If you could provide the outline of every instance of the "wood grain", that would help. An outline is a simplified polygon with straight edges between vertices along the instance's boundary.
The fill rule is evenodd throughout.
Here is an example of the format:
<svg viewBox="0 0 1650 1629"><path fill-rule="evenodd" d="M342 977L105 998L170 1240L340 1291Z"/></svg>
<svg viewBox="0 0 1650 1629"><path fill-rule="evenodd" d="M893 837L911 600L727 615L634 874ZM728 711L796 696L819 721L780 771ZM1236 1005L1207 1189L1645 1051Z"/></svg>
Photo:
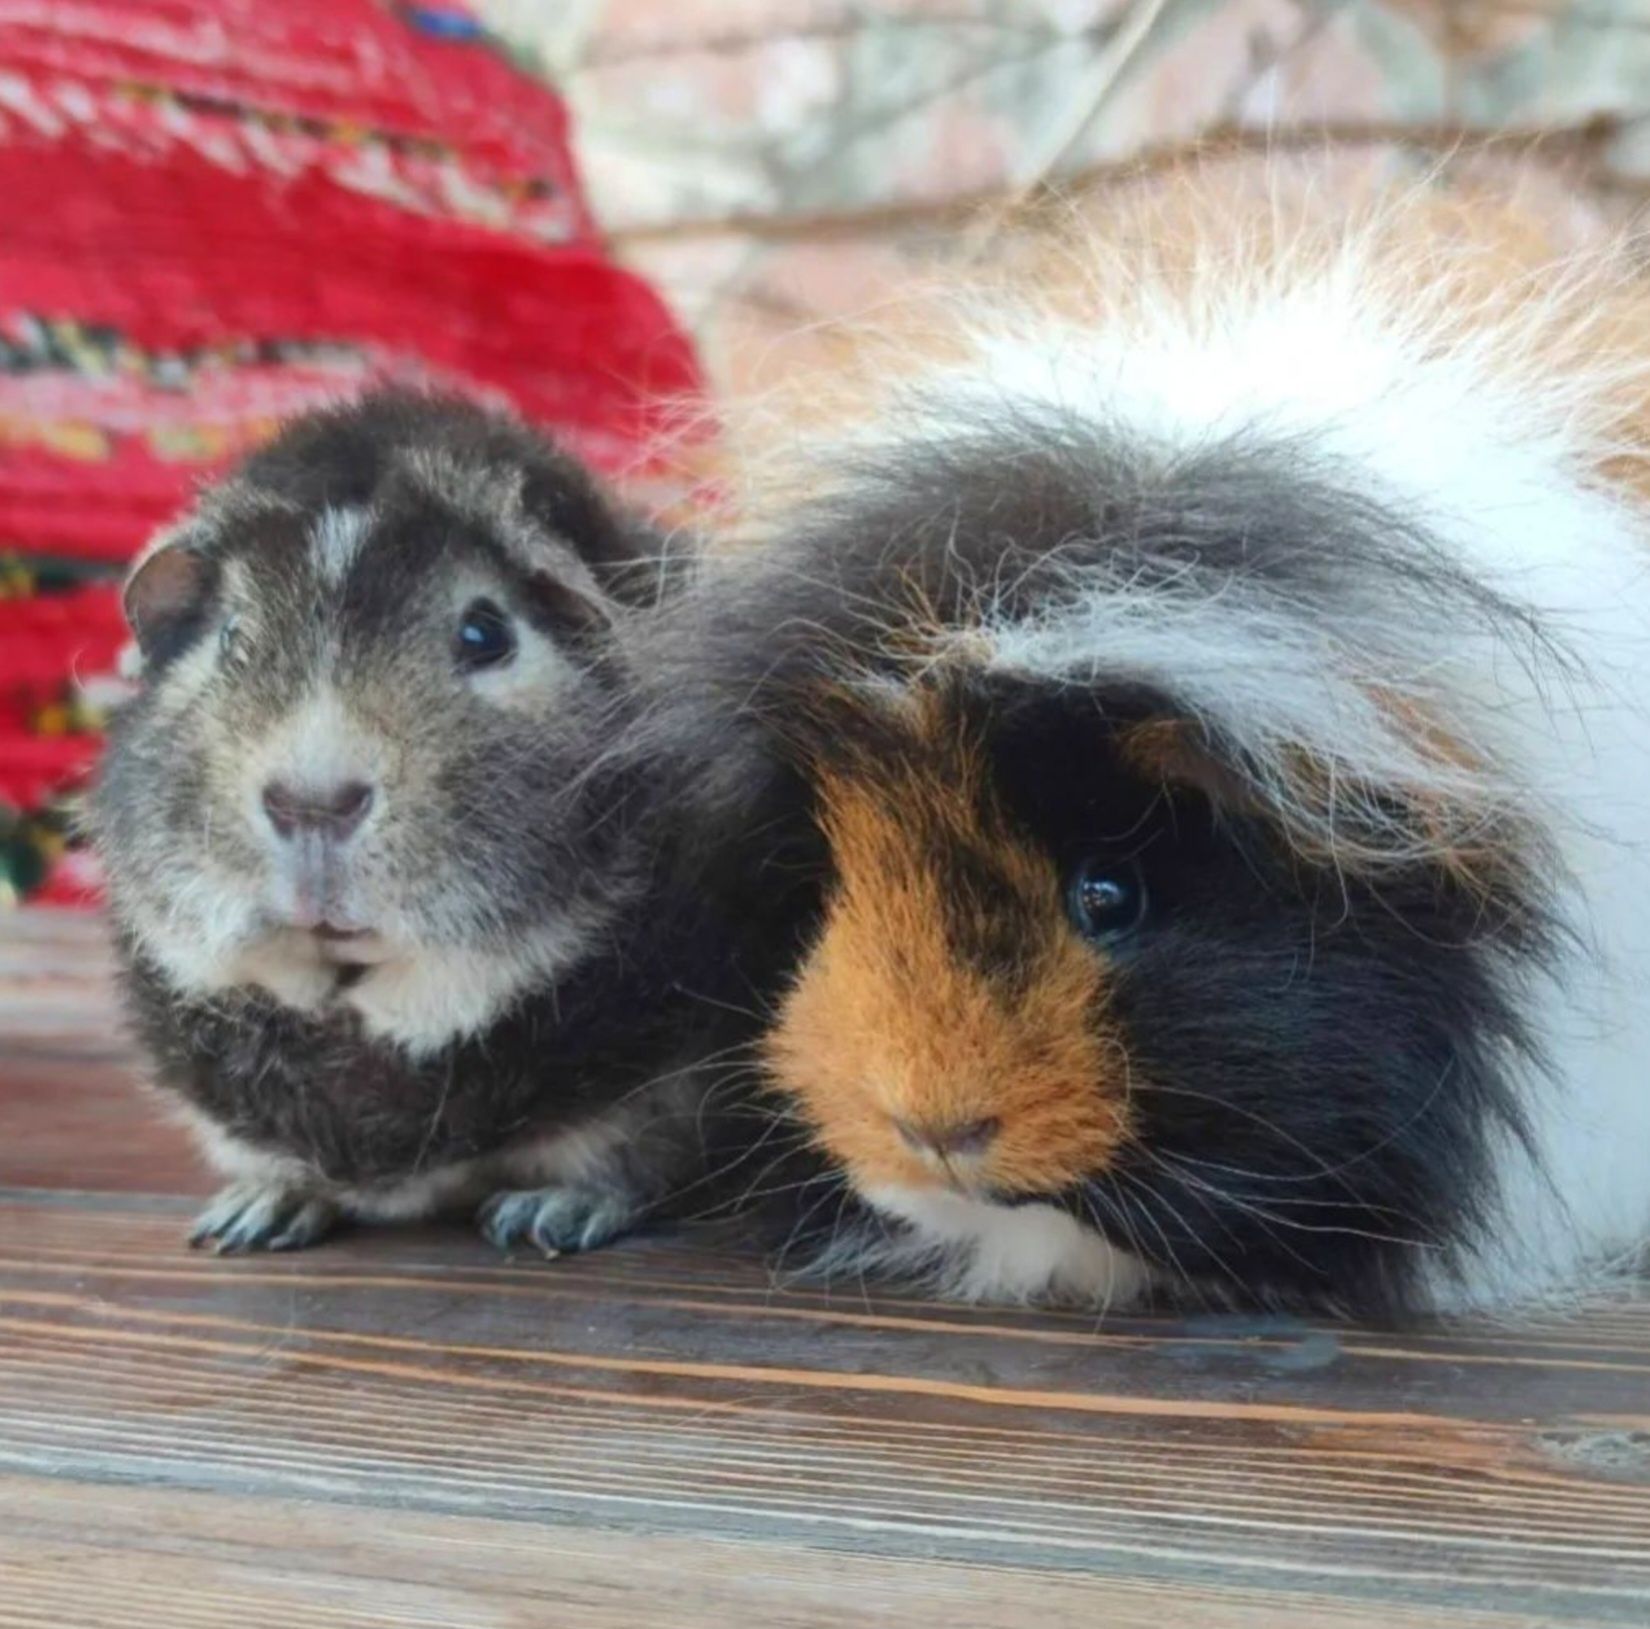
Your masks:
<svg viewBox="0 0 1650 1629"><path fill-rule="evenodd" d="M1650 1295L1639 1293L1539 1321L1397 1333L1270 1320L1141 1320L955 1307L786 1286L724 1236L643 1240L585 1259L502 1261L461 1229L363 1232L303 1256L220 1261L183 1250L184 1225L203 1178L175 1132L140 1099L118 1045L95 929L0 920L0 1625L780 1625L1295 1626L1635 1624L1650 1622Z"/></svg>

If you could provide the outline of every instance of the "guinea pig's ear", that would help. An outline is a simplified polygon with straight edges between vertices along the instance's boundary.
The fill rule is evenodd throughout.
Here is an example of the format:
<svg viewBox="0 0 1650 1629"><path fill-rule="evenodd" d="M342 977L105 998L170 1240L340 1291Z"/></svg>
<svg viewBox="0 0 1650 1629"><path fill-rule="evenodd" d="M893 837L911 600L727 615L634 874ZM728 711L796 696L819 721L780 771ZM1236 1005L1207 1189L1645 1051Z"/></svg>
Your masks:
<svg viewBox="0 0 1650 1629"><path fill-rule="evenodd" d="M1389 709L1406 730L1418 775L1413 782L1376 788L1358 788L1304 749L1282 757L1275 778L1263 785L1225 757L1200 725L1173 717L1150 718L1130 727L1119 736L1124 759L1137 774L1160 785L1199 793L1224 813L1259 817L1276 828L1294 851L1309 862L1376 871L1394 863L1426 863L1450 883L1487 905L1497 901L1520 910L1518 877L1531 833L1517 816L1473 793L1475 785L1493 786L1488 767L1408 704ZM1441 772L1429 785L1426 771Z"/></svg>
<svg viewBox="0 0 1650 1629"><path fill-rule="evenodd" d="M164 664L189 647L201 632L217 586L218 571L214 561L182 539L159 541L140 559L125 585L122 606L147 669Z"/></svg>
<svg viewBox="0 0 1650 1629"><path fill-rule="evenodd" d="M535 606L558 635L576 640L601 634L611 625L611 612L599 587L587 579L586 574L549 567L529 573L528 593Z"/></svg>
<svg viewBox="0 0 1650 1629"><path fill-rule="evenodd" d="M1187 719L1166 716L1148 718L1123 730L1118 739L1124 760L1140 777L1156 784L1198 792L1220 809L1254 812L1258 801L1250 784L1234 769L1221 761L1202 729Z"/></svg>
<svg viewBox="0 0 1650 1629"><path fill-rule="evenodd" d="M590 572L601 594L627 604L653 604L661 596L665 575L661 563L668 556L665 540L639 515L617 502L586 468L553 450L525 470L521 490L522 504L535 523L574 552Z"/></svg>

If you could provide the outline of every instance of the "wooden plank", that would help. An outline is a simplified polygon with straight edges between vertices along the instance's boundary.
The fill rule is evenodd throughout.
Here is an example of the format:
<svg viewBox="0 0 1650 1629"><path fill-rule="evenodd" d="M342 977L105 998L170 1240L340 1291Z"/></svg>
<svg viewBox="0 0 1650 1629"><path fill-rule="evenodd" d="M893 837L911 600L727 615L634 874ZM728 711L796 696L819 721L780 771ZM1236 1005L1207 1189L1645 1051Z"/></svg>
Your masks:
<svg viewBox="0 0 1650 1629"><path fill-rule="evenodd" d="M1650 1294L1627 1295L1558 1316L1398 1333L1272 1319L1138 1319L962 1307L788 1284L727 1234L637 1241L588 1258L502 1261L463 1228L362 1232L302 1256L217 1261L181 1246L200 1172L100 1037L113 1034L95 933L32 927L56 993L51 1025L0 1037L0 1625L385 1624L833 1624L1288 1626L1642 1624L1650 1620ZM32 976L17 937L0 956L0 1014Z"/></svg>
<svg viewBox="0 0 1650 1629"><path fill-rule="evenodd" d="M73 1191L205 1195L213 1182L181 1127L171 1121L161 1100L140 1086L131 1060L123 1054L109 1060L45 1050L33 1045L0 1046L0 1134L6 1145L0 1152L0 1187Z"/></svg>
<svg viewBox="0 0 1650 1629"><path fill-rule="evenodd" d="M148 1094L127 1040L115 993L113 961L104 924L89 912L18 911L0 915L0 1187L203 1195L212 1181L162 1099Z"/></svg>
<svg viewBox="0 0 1650 1629"><path fill-rule="evenodd" d="M120 1021L112 993L113 964L103 924L87 913L14 911L0 914L0 1043L11 1050L29 1042L48 1041L67 1051L83 1055L91 1051L106 1056L120 1049Z"/></svg>
<svg viewBox="0 0 1650 1629"><path fill-rule="evenodd" d="M1432 1613L1396 1602L1363 1608L1323 1594L1282 1602L1273 1592L1209 1589L965 1563L858 1556L716 1535L683 1538L568 1527L552 1532L528 1521L365 1509L105 1484L76 1487L22 1476L0 1478L0 1624L109 1629L235 1624L244 1629L288 1629L300 1622L327 1629L494 1624L589 1629L719 1629L734 1623L773 1629L835 1629L871 1621L890 1629L990 1629L1011 1624L1149 1629L1422 1629L1440 1622ZM1536 1629L1546 1619L1466 1611L1449 1619L1455 1629Z"/></svg>
<svg viewBox="0 0 1650 1629"><path fill-rule="evenodd" d="M499 1265L465 1237L373 1233L304 1258L223 1262L179 1251L179 1217L109 1201L100 1209L35 1202L0 1206L0 1466L23 1473L475 1515L504 1511L535 1522L710 1535L1202 1587L1233 1586L1508 1613L1538 1607L1542 1622L1642 1623L1650 1606L1650 1308L1629 1305L1516 1336L1488 1331L1419 1343L1305 1327L1060 1319L774 1292L755 1266L661 1242L556 1264Z"/></svg>

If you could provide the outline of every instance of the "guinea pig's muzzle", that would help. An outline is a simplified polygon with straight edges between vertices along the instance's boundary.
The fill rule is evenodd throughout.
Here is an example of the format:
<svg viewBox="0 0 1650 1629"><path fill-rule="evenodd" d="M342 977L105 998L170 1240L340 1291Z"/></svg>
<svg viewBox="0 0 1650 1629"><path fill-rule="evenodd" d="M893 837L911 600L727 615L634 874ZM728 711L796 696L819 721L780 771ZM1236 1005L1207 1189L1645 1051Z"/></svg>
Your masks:
<svg viewBox="0 0 1650 1629"><path fill-rule="evenodd" d="M370 929L372 924L360 919L360 904L353 874L358 867L358 843L380 797L372 783L359 779L308 781L273 778L262 787L259 800L273 866L276 910L283 926L310 931L329 943L340 944Z"/></svg>

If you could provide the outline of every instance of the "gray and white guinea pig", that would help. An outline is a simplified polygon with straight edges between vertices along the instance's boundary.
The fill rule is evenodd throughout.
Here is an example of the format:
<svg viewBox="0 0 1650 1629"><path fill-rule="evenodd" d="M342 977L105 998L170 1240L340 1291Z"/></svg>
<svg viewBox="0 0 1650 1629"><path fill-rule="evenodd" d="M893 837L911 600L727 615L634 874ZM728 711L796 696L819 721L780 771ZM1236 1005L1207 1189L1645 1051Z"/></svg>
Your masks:
<svg viewBox="0 0 1650 1629"><path fill-rule="evenodd" d="M201 1217L195 1239L223 1250L300 1247L343 1218L401 1218L490 1198L483 1225L499 1244L530 1238L550 1250L590 1245L623 1228L674 1183L700 1117L694 1058L725 1044L726 1019L684 992L682 955L705 991L734 976L710 898L672 889L656 820L669 795L615 749L630 716L631 630L675 570L649 532L614 507L582 467L515 422L452 399L385 392L298 420L204 497L135 564L124 597L142 663L136 695L116 716L91 808L137 1028L162 1086L182 1102L212 1161L234 1180Z"/></svg>
<svg viewBox="0 0 1650 1629"><path fill-rule="evenodd" d="M1108 198L1106 225L1075 219L865 340L865 364L801 382L771 441L749 427L751 549L729 562L706 655L731 721L757 718L830 851L824 914L764 1041L772 1088L858 1204L814 1185L807 1201L831 1234L824 1265L915 1274L950 1294L1119 1304L1162 1296L1400 1314L1565 1293L1639 1257L1650 1232L1650 615L1650 298L1618 260L1554 247L1538 226L1498 207L1381 196L1336 212L1322 190L1233 192L1218 175L1168 177Z"/></svg>

